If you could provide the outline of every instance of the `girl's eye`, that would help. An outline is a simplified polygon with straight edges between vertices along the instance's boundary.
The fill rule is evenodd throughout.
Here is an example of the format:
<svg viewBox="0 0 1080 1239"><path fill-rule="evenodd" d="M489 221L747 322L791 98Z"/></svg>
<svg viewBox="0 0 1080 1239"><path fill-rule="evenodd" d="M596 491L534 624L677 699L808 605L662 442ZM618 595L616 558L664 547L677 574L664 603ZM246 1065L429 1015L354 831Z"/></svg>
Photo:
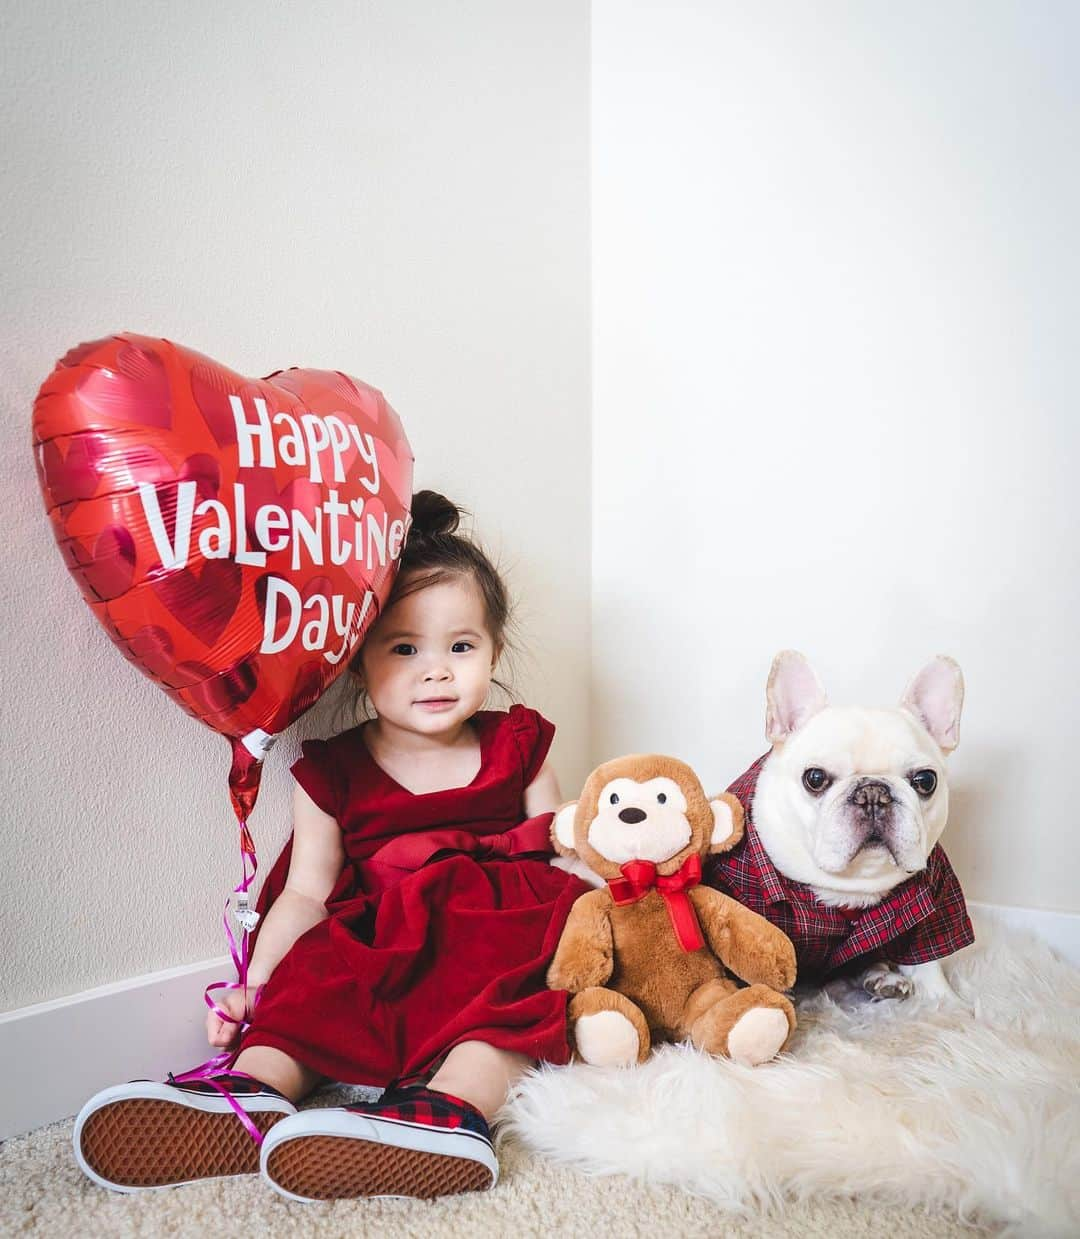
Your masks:
<svg viewBox="0 0 1080 1239"><path fill-rule="evenodd" d="M409 643L400 643L392 647L391 653L406 656L411 655L416 653L416 647Z"/></svg>
<svg viewBox="0 0 1080 1239"><path fill-rule="evenodd" d="M937 775L932 769L922 769L911 775L909 781L918 794L924 798L929 798L937 788Z"/></svg>
<svg viewBox="0 0 1080 1239"><path fill-rule="evenodd" d="M657 796L658 804L665 804L667 800L666 793L659 793Z"/></svg>
<svg viewBox="0 0 1080 1239"><path fill-rule="evenodd" d="M468 652L475 648L471 642L467 641L458 641L453 644L452 649L452 653L463 653Z"/></svg>

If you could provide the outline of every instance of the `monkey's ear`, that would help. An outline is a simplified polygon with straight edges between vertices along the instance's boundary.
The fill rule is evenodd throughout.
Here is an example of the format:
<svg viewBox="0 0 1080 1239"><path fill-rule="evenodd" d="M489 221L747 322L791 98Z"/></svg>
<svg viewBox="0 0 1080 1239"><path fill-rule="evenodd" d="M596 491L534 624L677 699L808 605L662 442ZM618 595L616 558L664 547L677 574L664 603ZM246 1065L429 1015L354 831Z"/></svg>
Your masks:
<svg viewBox="0 0 1080 1239"><path fill-rule="evenodd" d="M574 801L563 805L556 812L551 827L551 837L553 848L559 855L567 857L576 857L576 852L574 848L574 821L578 802Z"/></svg>
<svg viewBox="0 0 1080 1239"><path fill-rule="evenodd" d="M741 841L744 831L744 812L741 802L732 793L724 793L710 800L714 821L714 825L709 847L710 853L721 853L729 851Z"/></svg>

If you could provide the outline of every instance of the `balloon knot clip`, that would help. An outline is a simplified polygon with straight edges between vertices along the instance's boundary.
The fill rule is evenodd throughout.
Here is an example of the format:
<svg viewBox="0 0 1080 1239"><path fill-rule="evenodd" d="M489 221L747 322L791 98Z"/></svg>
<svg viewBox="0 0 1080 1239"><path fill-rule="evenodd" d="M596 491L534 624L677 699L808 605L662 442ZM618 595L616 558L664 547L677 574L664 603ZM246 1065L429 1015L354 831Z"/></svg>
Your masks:
<svg viewBox="0 0 1080 1239"><path fill-rule="evenodd" d="M235 919L245 933L249 933L254 930L260 919L260 914L250 907L249 898L247 892L237 892L233 915Z"/></svg>
<svg viewBox="0 0 1080 1239"><path fill-rule="evenodd" d="M276 734L268 733L262 729L257 728L251 732L240 738L240 742L252 757L259 761L263 760L275 743L278 738Z"/></svg>

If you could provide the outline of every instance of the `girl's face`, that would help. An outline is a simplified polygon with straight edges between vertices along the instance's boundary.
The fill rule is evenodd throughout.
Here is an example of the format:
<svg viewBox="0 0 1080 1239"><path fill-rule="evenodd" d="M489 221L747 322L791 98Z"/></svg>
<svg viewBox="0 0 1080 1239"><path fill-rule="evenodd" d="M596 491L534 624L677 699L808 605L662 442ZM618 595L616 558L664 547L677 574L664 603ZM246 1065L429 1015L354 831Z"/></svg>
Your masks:
<svg viewBox="0 0 1080 1239"><path fill-rule="evenodd" d="M364 642L361 659L364 684L379 720L409 731L432 736L455 731L484 705L498 653L487 627L485 607L479 590L470 576L456 576L402 597L381 616Z"/></svg>

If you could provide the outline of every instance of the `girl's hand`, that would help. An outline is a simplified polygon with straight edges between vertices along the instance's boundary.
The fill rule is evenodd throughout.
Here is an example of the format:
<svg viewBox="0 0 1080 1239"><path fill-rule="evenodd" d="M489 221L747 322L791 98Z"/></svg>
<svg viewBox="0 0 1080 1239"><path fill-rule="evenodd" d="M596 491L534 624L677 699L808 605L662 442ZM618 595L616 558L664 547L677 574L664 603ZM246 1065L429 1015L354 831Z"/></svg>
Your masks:
<svg viewBox="0 0 1080 1239"><path fill-rule="evenodd" d="M228 1048L235 1042L239 1034L239 1025L221 1019L213 1009L208 1009L206 1020L207 1037L210 1045L219 1048ZM237 1020L244 1019L249 1012L245 1007L245 995L242 989L214 991L213 997L216 1004ZM254 999L254 990L249 987L247 997L249 1001Z"/></svg>

